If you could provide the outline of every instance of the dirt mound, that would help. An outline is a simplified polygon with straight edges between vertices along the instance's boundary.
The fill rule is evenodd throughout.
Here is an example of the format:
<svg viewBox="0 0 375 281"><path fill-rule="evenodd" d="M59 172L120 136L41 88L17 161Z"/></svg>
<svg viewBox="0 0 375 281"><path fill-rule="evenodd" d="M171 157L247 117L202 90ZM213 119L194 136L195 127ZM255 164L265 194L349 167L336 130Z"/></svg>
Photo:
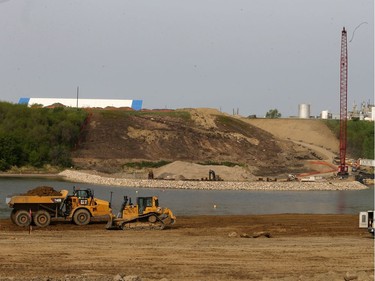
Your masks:
<svg viewBox="0 0 375 281"><path fill-rule="evenodd" d="M61 194L60 192L55 190L53 187L45 186L41 186L37 187L28 191L24 194L22 195L31 196L60 196Z"/></svg>
<svg viewBox="0 0 375 281"><path fill-rule="evenodd" d="M209 178L209 171L212 170L214 171L216 176L225 181L238 181L251 180L255 179L250 170L240 166L230 167L219 165L200 165L198 164L179 161L174 162L154 170L154 174L155 178L165 179L188 180L200 180Z"/></svg>
<svg viewBox="0 0 375 281"><path fill-rule="evenodd" d="M131 162L158 162L162 160L169 162L181 161L189 163L230 166L238 165L236 172L224 171L217 171L221 177L227 180L241 180L253 177L264 176L284 176L310 171L304 164L309 160L321 160L326 158L310 148L296 141L318 140L319 147L323 147L323 138L326 144L334 137L322 122L312 122L297 120L277 121L269 119L251 124L248 119L229 115L213 109L200 108L163 111L152 110L139 112L115 110L93 110L78 147L73 153L73 160L76 168L86 170L94 170L106 173L126 173L125 164ZM170 176L174 178L183 177L190 178L186 170L178 172L165 171L163 177ZM209 174L205 172L199 172L199 178L205 178ZM284 130L289 133L285 135L281 134ZM309 130L310 124L314 129ZM332 145L326 148L331 150ZM277 122L277 126L272 125ZM188 167L194 169L197 167Z"/></svg>

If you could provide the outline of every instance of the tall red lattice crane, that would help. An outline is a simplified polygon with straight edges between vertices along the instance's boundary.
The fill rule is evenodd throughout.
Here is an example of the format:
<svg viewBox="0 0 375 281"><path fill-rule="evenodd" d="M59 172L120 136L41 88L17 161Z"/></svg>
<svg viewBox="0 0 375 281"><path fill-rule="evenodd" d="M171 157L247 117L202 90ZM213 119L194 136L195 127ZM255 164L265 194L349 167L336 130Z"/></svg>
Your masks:
<svg viewBox="0 0 375 281"><path fill-rule="evenodd" d="M341 44L340 72L340 165L338 171L338 176L346 176L348 173L348 167L345 162L346 155L347 137L347 92L348 70L348 66L347 43L347 33L344 26L342 31Z"/></svg>

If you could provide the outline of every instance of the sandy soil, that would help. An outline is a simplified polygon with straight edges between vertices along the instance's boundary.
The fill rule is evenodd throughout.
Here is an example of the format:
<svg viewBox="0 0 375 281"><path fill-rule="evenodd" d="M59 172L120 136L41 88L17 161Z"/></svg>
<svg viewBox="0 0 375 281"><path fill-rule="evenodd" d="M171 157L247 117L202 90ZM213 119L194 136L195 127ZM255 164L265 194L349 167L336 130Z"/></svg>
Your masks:
<svg viewBox="0 0 375 281"><path fill-rule="evenodd" d="M312 144L322 147L334 152L336 154L338 154L339 146L339 140L334 135L332 131L327 127L322 125L322 120L302 119L290 119L286 118L274 119L258 119L240 118L242 120L260 128L282 139L288 139L293 141L297 141L305 143Z"/></svg>
<svg viewBox="0 0 375 281"><path fill-rule="evenodd" d="M310 280L342 280L355 277L359 280L374 280L374 240L366 230L358 228L358 217L354 215L285 215L178 217L176 223L172 228L161 231L142 230L132 231L106 231L103 224L92 224L81 227L69 224L55 224L43 229L34 227L30 235L27 229L16 227L8 220L0 220L0 280L112 280L116 274L127 275L137 275L144 280ZM252 238L255 233L263 232L271 234L271 238L264 237ZM239 237L245 233L251 238Z"/></svg>
<svg viewBox="0 0 375 281"><path fill-rule="evenodd" d="M180 161L174 161L174 162L153 170L155 178L170 179L209 179L209 171L211 170L215 171L216 176L218 176L222 179L226 181L237 181L254 180L257 178L251 173L251 169L237 166L233 167L224 166L216 165L200 165L198 164Z"/></svg>

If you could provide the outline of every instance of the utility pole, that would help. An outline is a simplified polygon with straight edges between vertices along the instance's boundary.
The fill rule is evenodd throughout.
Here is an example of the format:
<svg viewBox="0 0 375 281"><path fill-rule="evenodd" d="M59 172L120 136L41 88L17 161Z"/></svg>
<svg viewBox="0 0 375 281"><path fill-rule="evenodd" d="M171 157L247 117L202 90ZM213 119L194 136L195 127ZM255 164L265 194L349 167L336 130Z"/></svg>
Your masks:
<svg viewBox="0 0 375 281"><path fill-rule="evenodd" d="M79 86L77 86L77 96L76 107L78 110L78 106L79 94Z"/></svg>

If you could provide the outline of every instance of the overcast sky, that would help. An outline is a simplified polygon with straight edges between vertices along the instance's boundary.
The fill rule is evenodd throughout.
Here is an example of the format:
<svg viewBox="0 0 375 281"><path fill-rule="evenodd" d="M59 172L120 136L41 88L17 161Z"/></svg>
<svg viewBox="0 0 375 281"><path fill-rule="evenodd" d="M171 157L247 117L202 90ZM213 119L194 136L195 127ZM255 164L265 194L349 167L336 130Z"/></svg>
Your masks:
<svg viewBox="0 0 375 281"><path fill-rule="evenodd" d="M147 1L73 0L0 0L0 100L17 103L20 97L50 98L76 98L76 90L79 85L81 98L142 99L144 108L152 109L161 108L210 107L230 113L234 110L245 116L252 114L263 117L270 108L277 108L284 117L298 114L298 103L311 104L311 113L316 116L323 110L339 113L339 77L341 32L344 25L348 32L349 77L348 82L348 108L352 108L354 102L374 102L374 0L366 0L151 0Z"/></svg>

